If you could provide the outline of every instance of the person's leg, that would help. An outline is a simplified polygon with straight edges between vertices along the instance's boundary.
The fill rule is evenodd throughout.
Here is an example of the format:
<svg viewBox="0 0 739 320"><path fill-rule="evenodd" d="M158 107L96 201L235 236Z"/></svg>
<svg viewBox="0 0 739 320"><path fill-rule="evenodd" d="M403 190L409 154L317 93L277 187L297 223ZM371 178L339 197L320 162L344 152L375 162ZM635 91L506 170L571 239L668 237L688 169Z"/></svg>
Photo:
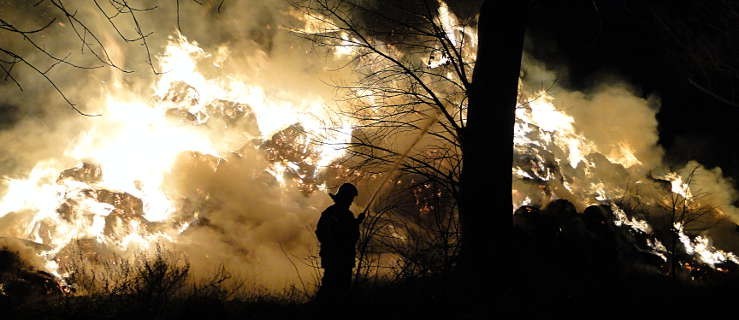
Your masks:
<svg viewBox="0 0 739 320"><path fill-rule="evenodd" d="M346 302L350 299L352 282L352 278L353 274L351 265L348 268L346 267L340 269L337 273L337 293L339 296L338 298L345 302Z"/></svg>
<svg viewBox="0 0 739 320"><path fill-rule="evenodd" d="M323 275L321 283L315 299L319 302L323 302L330 303L334 301L336 297L338 286L339 286L338 282L339 277L336 268L325 267L323 271Z"/></svg>

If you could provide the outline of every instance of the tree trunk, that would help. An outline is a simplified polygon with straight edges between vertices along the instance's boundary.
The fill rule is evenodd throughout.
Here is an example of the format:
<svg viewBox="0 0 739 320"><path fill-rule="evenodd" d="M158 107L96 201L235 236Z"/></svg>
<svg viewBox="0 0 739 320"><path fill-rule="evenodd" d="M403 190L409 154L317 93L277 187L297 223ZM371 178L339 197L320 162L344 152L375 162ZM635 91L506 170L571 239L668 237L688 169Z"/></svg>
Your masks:
<svg viewBox="0 0 739 320"><path fill-rule="evenodd" d="M479 47L469 98L466 128L462 135L463 167L461 178L461 192L460 215L462 231L461 249L458 270L463 277L473 285L471 294L480 293L473 287L498 289L510 275L508 271L512 223L512 184L513 138L516 102L528 1L507 0L495 1L486 0L481 7L479 25Z"/></svg>

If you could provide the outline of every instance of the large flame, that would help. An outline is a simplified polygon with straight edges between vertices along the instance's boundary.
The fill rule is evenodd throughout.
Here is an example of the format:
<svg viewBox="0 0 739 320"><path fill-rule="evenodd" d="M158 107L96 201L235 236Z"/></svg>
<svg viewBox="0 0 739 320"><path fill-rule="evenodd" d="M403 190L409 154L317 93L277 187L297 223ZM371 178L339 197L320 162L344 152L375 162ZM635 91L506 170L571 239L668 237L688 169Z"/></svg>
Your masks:
<svg viewBox="0 0 739 320"><path fill-rule="evenodd" d="M201 60L218 61L224 57L214 57L179 34L171 38L160 59L159 68L165 72L152 87L152 93L139 95L129 92L117 81L99 100L103 107L102 116L89 119L92 125L72 142L61 158L38 162L25 178L6 178L6 192L0 200L0 218L13 212L29 216L13 236L38 242L49 248L42 254L49 259L47 270L56 274L58 266L54 256L76 239L92 239L124 251L134 248L147 248L157 241L176 241L176 236L187 228L191 220L172 220L177 207L163 184L179 156L186 153L193 153L219 158L238 149L253 138L263 142L287 127L300 127L308 140L319 137L323 143L313 145L313 141L304 141L300 148L309 148L312 155L305 160L316 170L310 175L317 175L321 169L344 154L339 145L350 139L352 126L348 119L336 118L321 99L313 98L284 99L267 93L263 88L228 75L210 79L201 73L197 65ZM236 117L244 114L253 115L255 127L237 131L230 137L223 133L230 129L227 125L204 125L215 117ZM286 160L277 160L269 171L279 181L284 181L284 168L299 165ZM145 226L151 223L164 224L154 229ZM219 50L219 54L228 54L228 50ZM109 219L113 213L121 219Z"/></svg>
<svg viewBox="0 0 739 320"><path fill-rule="evenodd" d="M70 143L63 156L38 162L24 178L5 178L6 191L0 200L0 218L13 213L25 217L10 235L43 244L47 271L60 275L58 254L76 239L90 239L125 252L137 248L149 248L157 241L174 241L198 216L179 217L176 197L169 193L164 182L179 157L190 153L225 161L227 154L240 151L245 145L272 141L264 151L283 143L298 149L296 157L268 157L272 162L267 171L282 188L289 186L287 172L294 172L299 180L317 176L322 169L344 155L341 145L350 141L354 120L337 115L322 98L273 91L226 72L223 65L230 52L225 46L211 53L177 33L169 41L158 61L158 69L164 72L146 92L131 92L119 81L114 81L98 100L102 116L89 119L90 126ZM647 221L629 215L613 201L625 196L625 186L613 184L595 173L604 166L613 166L628 172L644 172L648 170L631 141L618 141L609 146L598 145L576 129L574 117L547 91L534 91L523 86L516 112L514 144L517 157L512 169L514 178L537 186L526 190L513 190L514 208L523 205L544 205L555 198L566 198L580 205L607 204L615 214L618 225L625 225L644 234L651 234L654 230ZM436 18L451 46L459 48L470 74L475 60L477 30L462 26L444 2L440 0ZM357 54L359 42L325 16L294 11L289 13L305 23L297 32L310 34L335 33L334 57L345 58ZM677 222L674 226L686 251L710 266L726 261L739 262L735 255L713 248L706 237L685 235L683 224ZM670 173L660 178L669 183L671 192L693 202L694 196L684 177L677 173ZM437 45L423 61L430 69L438 70L452 60ZM655 254L665 259L665 246L651 237L648 242ZM221 70L213 77L200 69L204 63ZM463 124L467 107L460 109ZM394 232L393 237L404 238Z"/></svg>
<svg viewBox="0 0 739 320"><path fill-rule="evenodd" d="M645 173L653 169L654 164L639 158L644 152L637 141L630 140L625 136L606 145L597 143L576 127L575 117L567 112L570 106L562 105L554 94L546 90L532 90L521 82L519 101L515 114L514 148L517 156L512 169L513 177L521 182L525 189L513 190L514 208L524 205L544 205L554 199L563 198L573 201L580 207L596 204L604 204L612 209L618 226L625 226L644 234L654 234L654 227L646 220L635 217L618 206L617 202L632 192L629 188L646 189L650 192L649 197L665 199L646 199L652 202L667 201L668 194L657 192ZM463 26L444 1L438 1L439 5L434 21L444 34L444 46L456 48L465 62L474 65L477 46L477 29ZM335 34L334 52L336 56L350 56L356 54L358 40L352 38L328 17L318 14L293 13L305 24L298 32L309 34ZM657 179L670 183L669 191L690 202L693 198L689 185L679 173L670 173ZM439 68L453 62L440 45L429 47L429 56L423 60L429 69L439 72ZM705 257L728 257L722 261L731 260L729 256L710 246L701 246L713 254L696 254L697 258L709 265L715 265L719 259L710 259ZM657 239L648 238L648 244L656 255L665 258L666 247ZM605 175L625 174L619 184L614 183L616 179ZM701 242L704 237L697 237L694 241ZM462 108L463 119L467 108Z"/></svg>

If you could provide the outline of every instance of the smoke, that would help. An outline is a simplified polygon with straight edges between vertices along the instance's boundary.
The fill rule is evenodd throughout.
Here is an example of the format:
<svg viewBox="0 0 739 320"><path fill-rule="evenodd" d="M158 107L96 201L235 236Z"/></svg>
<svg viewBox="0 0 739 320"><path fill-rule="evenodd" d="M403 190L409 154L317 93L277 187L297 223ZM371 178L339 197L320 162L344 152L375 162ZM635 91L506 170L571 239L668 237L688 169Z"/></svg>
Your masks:
<svg viewBox="0 0 739 320"><path fill-rule="evenodd" d="M716 246L730 250L736 250L737 233L734 225L739 219L739 212L734 205L737 194L733 182L722 174L721 168L706 168L696 159L677 165L665 162L665 152L658 143L659 135L656 116L661 106L659 97L639 92L626 83L615 78L604 79L596 85L585 90L574 90L558 85L566 74L566 68L559 68L556 72L529 56L525 56L523 66L523 100L532 105L542 100L549 102L561 113L572 118L572 132L536 133L535 139L546 141L551 136L568 142L563 144L551 144L543 151L539 145L522 143L523 148L516 150L522 158L529 159L534 155L553 169L553 175L533 184L528 176L514 173L514 201L543 205L556 198L564 198L571 201L582 210L586 206L597 203L605 199L638 198L654 201L667 197L672 193L666 177L670 172L676 173L686 185L693 197L690 202L698 210L708 210L702 224L700 232L709 236ZM582 160L574 166L566 162L574 152L583 154ZM654 222L664 214L652 212Z"/></svg>
<svg viewBox="0 0 739 320"><path fill-rule="evenodd" d="M2 2L0 9L1 16L27 29L57 19L45 31L31 37L47 51L76 65L102 67L82 70L66 63L57 64L48 75L65 96L81 110L100 117L80 117L41 76L26 66L19 65L14 73L23 91L7 80L0 85L2 115L0 164L5 177L24 178L38 163L46 163L58 173L85 160L75 156L80 145L108 149L122 148L138 141L109 140L118 128L111 121L110 98L147 105L156 103L155 81L177 72L178 65L163 70L159 64L165 46L178 38L178 32L203 50L205 58L198 61L197 69L207 79L219 79L261 88L257 100L273 101L272 107L299 104L303 101L316 101L329 108L336 89L319 80L338 83L352 77L350 71L332 71L336 63L324 49L316 48L290 31L303 23L290 13L290 3L271 1L206 2L202 4L180 0L179 19L175 2L160 2L154 10L137 12L136 18L146 38L149 55L141 40L127 41L121 38L140 38L129 14L113 19L122 36L95 6L85 3L66 4L68 9L94 33L103 46L83 47L72 28L82 26L70 21L47 3L37 7ZM218 143L222 158L181 154L162 185L180 211L195 212L198 218L173 244L175 249L186 253L196 277L207 277L222 263L228 271L256 285L276 289L303 281L309 289L316 273L311 260L318 250L313 230L321 211L331 202L325 191L303 192L291 181L282 184L268 173L272 164L251 137L235 133L233 128L219 129L214 126L202 130ZM0 236L27 238L35 223L33 210L1 213ZM11 49L44 71L55 62L18 35L3 36L2 48ZM32 265L43 269L44 261L35 254ZM250 128L268 135L279 128ZM283 113L280 120L289 125L294 115ZM139 9L150 5L143 1L131 4ZM102 168L104 175L116 169ZM130 120L145 123L145 118ZM123 155L133 162L138 158ZM4 184L1 191L6 193L8 185ZM305 108L299 114L313 111ZM113 8L103 7L109 14Z"/></svg>
<svg viewBox="0 0 739 320"><path fill-rule="evenodd" d="M193 192L210 195L208 199L204 200L201 212L203 219L182 234L175 247L187 253L193 264L193 271L204 271L205 276L212 269L214 264L224 264L232 272L242 277L273 288L283 287L297 281L296 267L303 277L311 278L312 271L306 258L316 254L317 243L313 234L314 227L321 209L329 204L329 198L324 193L314 193L307 196L295 188L283 188L265 171L269 168L268 163L255 149L249 154L228 158L215 170L201 158L181 157L172 172L181 173L168 177L169 191L185 196L189 199L199 199Z"/></svg>
<svg viewBox="0 0 739 320"><path fill-rule="evenodd" d="M336 110L331 102L336 95L335 88L323 82L344 83L356 79L351 69L337 69L343 63L288 30L303 26L285 1L246 1L209 1L202 5L180 0L179 17L175 1L159 2L155 10L138 12L137 19L146 37L149 55L140 40L126 42L96 8L86 3L68 4L89 29L95 31L112 63L130 74L99 62L102 47L82 48L69 20L49 6L0 2L0 16L29 28L41 26L52 18L57 19L43 34L33 35L45 49L78 65L104 67L88 70L61 63L48 74L65 95L84 112L103 114L99 117L83 117L76 114L42 77L22 65L15 74L23 87L22 93L11 81L0 84L0 144L0 167L6 177L25 178L37 163L49 163L58 173L83 161L68 151L81 144L117 148L131 142L105 140L117 128L109 126L109 96L149 106L157 102L156 81L185 67L178 64L162 69L158 63L167 45L182 35L203 49L203 57L195 67L205 78L245 85L229 88L224 100L248 86L262 88L256 100L272 101L269 107L298 104L306 114L314 103L303 105L300 101L317 101L330 114ZM251 137L226 128L214 126L205 129L205 135L219 142L220 159L202 152L180 154L161 185L178 208L173 220L190 224L171 246L187 255L196 276L207 277L221 264L234 274L257 285L276 289L302 281L309 287L317 274L311 260L318 247L312 231L322 209L331 202L325 191L303 192L291 180L283 184L267 172L275 168ZM658 98L642 95L623 82L608 81L586 91L573 91L553 84L558 75L526 56L524 85L532 99L537 93L530 88L545 89L558 109L573 118L573 133L587 138L595 148L583 158L594 166L567 163L571 149L557 147L540 156L563 161L557 164L566 178L548 179L545 188L518 178L513 185L518 192L540 206L557 197L571 199L581 208L598 195L593 185L601 184L617 195L637 180L647 183L651 172L666 167L658 140L656 114L660 108ZM705 199L738 222L739 211L731 205L736 196L731 182L722 177L720 169L697 169L693 188L709 195ZM0 235L27 239L34 212L18 211L0 216ZM45 69L55 62L17 35L6 36L1 30L3 48L10 48ZM127 39L138 39L135 26L126 14L114 21ZM404 150L415 138L408 135L392 140L394 150ZM40 268L45 261L27 249L23 256ZM274 120L291 124L293 115L277 112ZM732 239L728 233L720 233L715 239ZM261 125L257 129L264 134L273 131ZM360 190L360 200L371 192ZM420 142L425 146L434 143L431 139ZM135 6L146 7L145 0ZM188 220L190 213L199 219ZM328 181L329 190L335 181ZM686 168L698 165L690 162Z"/></svg>
<svg viewBox="0 0 739 320"><path fill-rule="evenodd" d="M732 181L723 175L721 168L717 167L713 168L707 168L695 160L691 160L678 170L681 175L686 177L690 176L692 171L692 177L689 183L692 194L699 200L711 205L736 224L739 224L739 209L733 205L737 198L737 192Z"/></svg>
<svg viewBox="0 0 739 320"><path fill-rule="evenodd" d="M662 149L657 145L658 137L656 115L658 108L658 103L654 97L643 98L635 95L625 84L619 83L603 84L599 87L595 88L590 93L576 92L562 92L556 94L557 103L564 106L564 111L573 117L575 129L580 132L598 146L598 151L607 156L618 157L622 155L622 147L627 144L634 155L642 164L643 168L651 168L659 164L663 154Z"/></svg>
<svg viewBox="0 0 739 320"><path fill-rule="evenodd" d="M598 152L612 159L624 156L623 146L627 145L632 153L642 163L638 168L649 169L660 166L664 151L658 144L658 135L656 115L660 107L659 97L651 95L643 96L639 94L625 82L614 80L604 80L596 86L583 91L573 91L558 85L564 72L555 73L549 70L540 62L527 55L524 59L525 90L544 89L551 94L558 109L574 119L573 124L575 131L595 144Z"/></svg>

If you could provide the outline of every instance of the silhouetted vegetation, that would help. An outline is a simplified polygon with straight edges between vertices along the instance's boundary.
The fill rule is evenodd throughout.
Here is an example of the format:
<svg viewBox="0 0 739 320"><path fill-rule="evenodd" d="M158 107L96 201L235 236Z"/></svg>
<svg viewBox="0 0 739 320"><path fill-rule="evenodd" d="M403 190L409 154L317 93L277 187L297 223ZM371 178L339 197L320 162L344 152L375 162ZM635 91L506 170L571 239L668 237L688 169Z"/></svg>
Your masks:
<svg viewBox="0 0 739 320"><path fill-rule="evenodd" d="M0 299L5 319L239 319L300 319L321 318L329 314L349 314L358 319L382 318L397 319L412 317L439 319L478 319L486 312L469 305L455 290L454 278L436 268L439 261L419 259L429 249L421 246L406 259L418 270L434 270L426 272L411 272L403 268L396 278L378 278L373 281L359 281L343 306L317 304L306 299L312 294L294 286L278 292L245 285L222 268L215 269L211 276L194 278L186 259L162 249L155 250L156 254L140 257L134 261L117 260L95 269L80 264L62 292L44 284L46 277L28 267L18 254L9 250L0 251L3 290ZM543 209L524 206L516 212L513 241L517 254L510 263L518 267L510 274L489 274L492 278L510 277L515 284L512 291L501 292L489 287L482 298L494 307L494 312L550 317L559 314L577 316L609 309L619 312L640 308L645 312L673 315L681 314L680 308L689 303L692 311L703 310L728 302L739 287L735 273L718 271L704 266L703 270L675 280L666 272L668 262L646 253L647 249L636 240L638 232L624 225L616 226L608 206L591 206L581 214L566 200L558 200ZM14 290L20 285L25 288L23 292Z"/></svg>
<svg viewBox="0 0 739 320"><path fill-rule="evenodd" d="M350 318L477 319L495 313L513 313L519 317L596 316L606 313L659 313L662 318L729 307L739 287L736 264L707 265L685 251L676 224L688 231L708 228L714 209L689 207L685 197L675 193L654 212L642 208L638 197L619 199L616 207L629 215L660 222L652 236L619 222L611 205L590 206L580 213L568 200L555 200L544 208L523 206L511 217L510 152L493 159L483 156L491 151L511 150L514 111L525 22L526 7L503 1L503 7L487 6L487 24L481 28L480 60L464 60L464 42L456 43L433 11L427 11L425 25L413 20L401 26L436 46L427 66L414 65L382 50L393 39L371 40L364 33L397 35L402 28L386 31L387 25L375 26L376 21L399 22L397 17L348 2L350 7L329 5L334 1L308 1L337 22L333 31L307 35L319 45L348 46L360 52L354 61L364 76L356 86L343 87L353 94L345 99L354 107L351 111L364 120L349 148L350 155L360 158L358 166L381 170L398 170L409 186L392 188L363 225L353 289L340 307L310 302L314 292L309 287L291 287L278 292L247 286L221 266L206 277L195 277L186 258L159 248L151 255L141 255L132 260L112 257L92 264L85 258L71 259L62 271L68 274L62 283L53 275L30 267L20 254L9 249L0 250L0 311L2 319L244 319L282 319L327 318L328 313ZM381 142L392 136L410 132L426 138L424 149L414 152L381 148ZM3 56L13 58L4 66L27 65L47 80L74 109L73 105L44 73L12 52L0 47ZM374 22L357 29L354 19L344 20L350 12L362 12L361 16ZM50 1L73 24L88 29L57 1ZM145 33L136 25L137 39L123 39L144 46L151 66ZM100 45L100 64L118 68ZM366 115L368 97L377 99L372 106L384 112ZM718 99L727 99L695 81L690 83ZM136 10L127 5L118 8L118 14L134 16ZM27 38L31 33L7 24L6 29ZM487 134L491 127L502 128L491 141ZM67 62L38 48L57 64ZM666 245L662 251L649 246L657 240ZM409 38L400 37L396 46L402 47ZM509 71L498 78L497 66ZM7 69L2 73L20 86ZM482 109L483 104L508 107ZM471 303L486 303L494 307L489 309ZM487 87L505 88L491 94ZM489 41L499 35L500 44ZM413 99L394 99L396 94ZM465 261L468 268L457 269ZM460 279L475 283L459 284Z"/></svg>

